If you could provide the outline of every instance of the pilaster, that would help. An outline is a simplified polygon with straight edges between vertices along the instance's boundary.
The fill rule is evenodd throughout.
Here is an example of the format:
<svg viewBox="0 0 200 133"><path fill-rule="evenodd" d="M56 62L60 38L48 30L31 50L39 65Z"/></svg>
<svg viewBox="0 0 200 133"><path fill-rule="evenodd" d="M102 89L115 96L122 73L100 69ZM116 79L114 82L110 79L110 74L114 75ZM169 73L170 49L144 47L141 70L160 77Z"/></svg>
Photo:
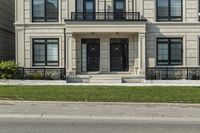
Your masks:
<svg viewBox="0 0 200 133"><path fill-rule="evenodd" d="M138 53L139 63L138 61L139 69L139 73L140 75L144 75L145 77L146 62L146 34L144 33L139 33L138 38L138 45L139 45L138 49Z"/></svg>

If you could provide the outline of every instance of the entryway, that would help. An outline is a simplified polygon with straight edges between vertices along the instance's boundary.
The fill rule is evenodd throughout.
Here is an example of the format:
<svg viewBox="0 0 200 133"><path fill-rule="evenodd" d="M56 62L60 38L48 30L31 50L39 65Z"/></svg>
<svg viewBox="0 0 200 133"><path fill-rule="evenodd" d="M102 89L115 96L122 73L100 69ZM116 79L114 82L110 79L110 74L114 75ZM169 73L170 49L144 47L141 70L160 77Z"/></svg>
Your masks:
<svg viewBox="0 0 200 133"><path fill-rule="evenodd" d="M100 65L100 39L82 39L82 72L92 72L99 71Z"/></svg>
<svg viewBox="0 0 200 133"><path fill-rule="evenodd" d="M128 71L129 67L128 52L128 41L130 40L126 39L113 38L111 39L110 40L110 71L114 72L119 71L119 72L122 71Z"/></svg>

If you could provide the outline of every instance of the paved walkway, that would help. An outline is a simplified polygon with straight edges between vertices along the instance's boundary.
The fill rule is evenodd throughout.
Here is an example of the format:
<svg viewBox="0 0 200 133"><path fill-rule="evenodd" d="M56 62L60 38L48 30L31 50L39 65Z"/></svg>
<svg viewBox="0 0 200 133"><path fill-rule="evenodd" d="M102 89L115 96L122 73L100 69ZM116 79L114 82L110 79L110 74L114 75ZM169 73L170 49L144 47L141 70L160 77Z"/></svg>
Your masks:
<svg viewBox="0 0 200 133"><path fill-rule="evenodd" d="M109 119L137 119L141 120L146 119L148 120L152 119L157 120L155 119L164 120L175 120L180 121L178 120L189 121L200 121L200 104L167 104L145 103L101 103L67 102L31 102L9 101L0 101L0 118L58 118L62 119L66 118L81 119Z"/></svg>
<svg viewBox="0 0 200 133"><path fill-rule="evenodd" d="M94 86L200 86L200 80L152 80L154 81L148 80L143 83L68 83L64 80L30 80L0 80L0 85L65 85L78 86L83 85L92 86L96 85Z"/></svg>

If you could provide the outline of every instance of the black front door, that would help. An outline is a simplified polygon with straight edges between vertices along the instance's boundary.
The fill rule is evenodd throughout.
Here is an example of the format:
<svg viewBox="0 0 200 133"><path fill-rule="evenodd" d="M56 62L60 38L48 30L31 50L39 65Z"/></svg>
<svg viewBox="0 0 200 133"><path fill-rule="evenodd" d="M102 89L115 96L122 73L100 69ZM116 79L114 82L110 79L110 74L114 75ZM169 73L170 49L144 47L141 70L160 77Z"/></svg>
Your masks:
<svg viewBox="0 0 200 133"><path fill-rule="evenodd" d="M84 39L83 42L85 42L87 49L86 47L87 51L87 57L86 55L87 61L87 70L88 72L99 71L100 57L100 40L98 39Z"/></svg>
<svg viewBox="0 0 200 133"><path fill-rule="evenodd" d="M111 39L110 50L110 67L111 71L128 71L128 39Z"/></svg>
<svg viewBox="0 0 200 133"><path fill-rule="evenodd" d="M121 20L125 19L126 16L125 16L124 12L126 12L125 6L126 8L125 4L125 0L114 0L114 19L117 20Z"/></svg>

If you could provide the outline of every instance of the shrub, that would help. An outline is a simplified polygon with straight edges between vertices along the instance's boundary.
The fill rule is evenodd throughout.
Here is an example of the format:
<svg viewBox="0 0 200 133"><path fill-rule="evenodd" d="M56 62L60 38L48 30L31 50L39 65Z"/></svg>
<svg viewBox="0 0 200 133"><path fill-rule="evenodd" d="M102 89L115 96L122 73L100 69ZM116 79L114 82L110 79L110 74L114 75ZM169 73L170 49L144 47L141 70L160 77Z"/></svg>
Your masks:
<svg viewBox="0 0 200 133"><path fill-rule="evenodd" d="M33 77L35 80L39 80L43 79L43 77L41 73L42 72L36 71L35 71L33 75Z"/></svg>
<svg viewBox="0 0 200 133"><path fill-rule="evenodd" d="M0 79L9 79L13 77L17 69L17 65L16 65L15 61L1 61L0 64Z"/></svg>

